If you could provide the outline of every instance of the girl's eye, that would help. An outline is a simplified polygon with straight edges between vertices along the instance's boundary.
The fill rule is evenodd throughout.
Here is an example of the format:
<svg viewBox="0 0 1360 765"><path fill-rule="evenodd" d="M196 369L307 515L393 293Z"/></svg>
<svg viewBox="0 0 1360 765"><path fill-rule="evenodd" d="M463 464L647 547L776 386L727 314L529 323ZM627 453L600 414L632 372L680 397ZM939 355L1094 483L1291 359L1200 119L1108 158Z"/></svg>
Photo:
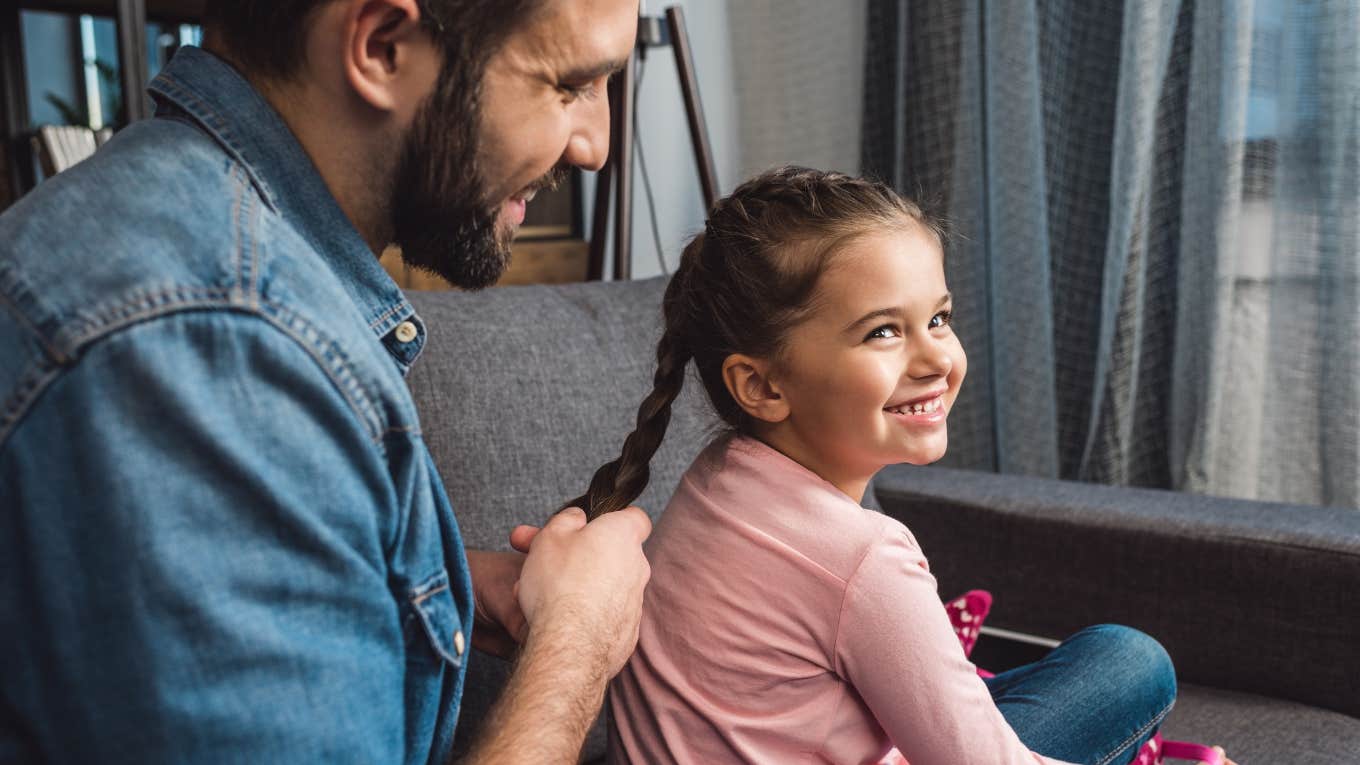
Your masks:
<svg viewBox="0 0 1360 765"><path fill-rule="evenodd" d="M885 339L889 339L900 336L900 333L894 325L888 324L876 328L869 333L864 340Z"/></svg>
<svg viewBox="0 0 1360 765"><path fill-rule="evenodd" d="M929 328L933 329L951 325L953 316L952 310L946 310L938 313L930 319Z"/></svg>

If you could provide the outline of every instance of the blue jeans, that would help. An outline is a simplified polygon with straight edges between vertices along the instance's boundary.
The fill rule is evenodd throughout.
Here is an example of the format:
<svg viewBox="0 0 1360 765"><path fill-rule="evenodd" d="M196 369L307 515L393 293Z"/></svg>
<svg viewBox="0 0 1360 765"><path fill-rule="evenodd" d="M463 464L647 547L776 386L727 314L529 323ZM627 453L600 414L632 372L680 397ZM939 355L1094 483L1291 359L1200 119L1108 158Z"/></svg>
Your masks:
<svg viewBox="0 0 1360 765"><path fill-rule="evenodd" d="M1136 630L1118 625L1099 625L1077 632L1039 661L1002 673L985 681L998 708L1026 746L1043 755L1075 763L1099 765L1122 765L1131 761L1146 740L1153 735L1175 701L1176 689L1174 669L1168 654L1156 640Z"/></svg>

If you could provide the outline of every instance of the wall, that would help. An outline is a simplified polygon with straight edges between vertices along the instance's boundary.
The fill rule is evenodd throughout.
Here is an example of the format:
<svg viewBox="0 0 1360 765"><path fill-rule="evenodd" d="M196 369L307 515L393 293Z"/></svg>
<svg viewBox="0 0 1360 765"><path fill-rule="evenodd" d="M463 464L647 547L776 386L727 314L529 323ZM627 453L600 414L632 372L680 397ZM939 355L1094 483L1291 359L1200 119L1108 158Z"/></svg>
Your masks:
<svg viewBox="0 0 1360 765"><path fill-rule="evenodd" d="M775 164L792 163L853 172L858 170L866 0L684 0L662 3L644 2L646 14L659 16L669 4L684 7L721 195L729 193L749 174ZM667 47L648 52L639 93L637 130L652 186L657 221L655 238L640 169L634 156L633 278L644 278L675 269L683 245L703 227L704 209L672 52ZM586 175L584 207L588 232L594 191L593 174ZM657 239L665 264L658 258Z"/></svg>
<svg viewBox="0 0 1360 765"><path fill-rule="evenodd" d="M667 47L649 51L642 69L636 128L652 187L657 220L657 234L654 238L641 172L634 154L632 267L634 279L646 278L664 272L655 242L659 239L667 273L676 267L683 244L703 226L704 206L687 126L686 117L672 50ZM653 0L644 3L646 13L657 17L672 4L684 8L701 100L704 110L721 193L728 193L737 183L739 159L736 94L731 84L733 80L727 0L683 0L662 4ZM584 186L586 231L588 235L594 197L594 175L587 173ZM613 253L612 230L608 252Z"/></svg>
<svg viewBox="0 0 1360 765"><path fill-rule="evenodd" d="M51 94L84 112L81 58L75 16L42 12L24 11L21 15L21 32L24 43L24 64L27 76L28 106L31 125L66 124L61 114L46 98Z"/></svg>

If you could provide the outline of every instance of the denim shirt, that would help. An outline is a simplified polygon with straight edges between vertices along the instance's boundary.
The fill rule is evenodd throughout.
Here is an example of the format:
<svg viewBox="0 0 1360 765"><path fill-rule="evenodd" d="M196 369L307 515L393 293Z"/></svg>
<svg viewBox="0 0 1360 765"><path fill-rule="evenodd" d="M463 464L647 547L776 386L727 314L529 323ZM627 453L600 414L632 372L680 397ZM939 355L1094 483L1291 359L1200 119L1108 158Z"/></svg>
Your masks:
<svg viewBox="0 0 1360 765"><path fill-rule="evenodd" d="M404 376L426 340L425 327L342 211L280 115L228 64L199 49L185 48L152 84L158 115L121 132L92 158L45 183L0 217L0 762L444 762L451 748L472 624L471 587L457 524L426 446Z"/></svg>

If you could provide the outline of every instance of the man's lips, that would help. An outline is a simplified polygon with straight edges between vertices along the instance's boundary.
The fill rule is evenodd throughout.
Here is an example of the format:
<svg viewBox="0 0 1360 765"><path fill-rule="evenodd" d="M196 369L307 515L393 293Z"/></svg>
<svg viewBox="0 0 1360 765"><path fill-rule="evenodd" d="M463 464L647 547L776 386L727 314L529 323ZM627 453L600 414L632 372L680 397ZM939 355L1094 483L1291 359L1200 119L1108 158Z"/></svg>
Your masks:
<svg viewBox="0 0 1360 765"><path fill-rule="evenodd" d="M503 223L513 228L520 226L523 222L525 218L527 210L527 200L519 197L513 197L506 200L502 205L501 219Z"/></svg>
<svg viewBox="0 0 1360 765"><path fill-rule="evenodd" d="M502 221L513 228L522 224L525 218L528 204L543 186L542 184L536 184L510 197L502 203Z"/></svg>

